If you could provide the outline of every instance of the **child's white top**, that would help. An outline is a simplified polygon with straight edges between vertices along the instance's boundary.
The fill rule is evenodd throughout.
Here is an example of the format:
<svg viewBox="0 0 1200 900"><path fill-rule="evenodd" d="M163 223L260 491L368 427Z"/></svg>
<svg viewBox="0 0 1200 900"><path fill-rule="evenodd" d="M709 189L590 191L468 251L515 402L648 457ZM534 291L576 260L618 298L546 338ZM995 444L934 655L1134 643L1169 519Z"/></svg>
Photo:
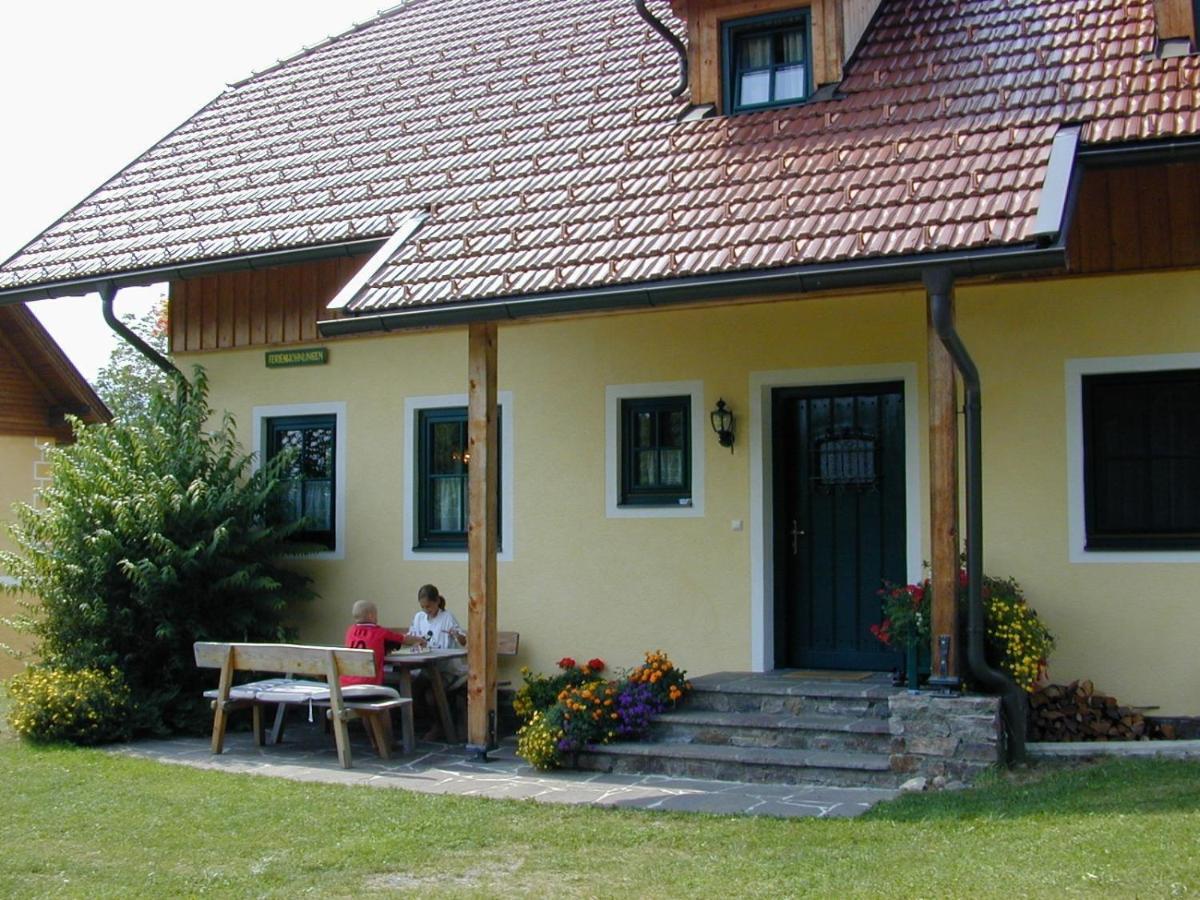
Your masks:
<svg viewBox="0 0 1200 900"><path fill-rule="evenodd" d="M447 610L440 610L436 618L430 619L423 610L419 610L414 616L409 634L416 637L424 638L431 649L443 649L460 648L460 644L451 636L450 632L456 630L463 630L452 613Z"/></svg>

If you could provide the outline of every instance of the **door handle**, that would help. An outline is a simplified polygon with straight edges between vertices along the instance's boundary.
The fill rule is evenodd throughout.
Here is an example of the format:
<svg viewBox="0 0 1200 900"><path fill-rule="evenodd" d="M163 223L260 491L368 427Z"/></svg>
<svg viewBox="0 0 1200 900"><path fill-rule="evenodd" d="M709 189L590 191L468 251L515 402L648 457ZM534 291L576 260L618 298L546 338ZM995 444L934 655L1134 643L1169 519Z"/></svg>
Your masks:
<svg viewBox="0 0 1200 900"><path fill-rule="evenodd" d="M792 520L792 526L790 531L793 555L798 555L799 547L799 538L805 536L806 532L800 529L797 520Z"/></svg>

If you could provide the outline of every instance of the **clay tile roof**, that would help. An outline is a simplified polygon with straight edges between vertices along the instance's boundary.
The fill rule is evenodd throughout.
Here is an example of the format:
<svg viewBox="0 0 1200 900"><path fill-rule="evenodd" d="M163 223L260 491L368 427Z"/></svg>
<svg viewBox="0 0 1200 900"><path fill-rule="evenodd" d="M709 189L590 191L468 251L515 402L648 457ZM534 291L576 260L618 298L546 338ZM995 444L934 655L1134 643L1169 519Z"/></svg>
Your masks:
<svg viewBox="0 0 1200 900"><path fill-rule="evenodd" d="M694 275L1023 244L1031 241L1051 147L1061 125L1079 122L1084 145L1200 135L1200 56L1156 60L1152 0L885 0L834 99L741 116L678 122L687 102L668 96L676 76L674 55L625 0L411 0L372 22L226 91L0 267L0 290L270 251L387 237L425 210L429 217L347 306L350 312L426 306L515 294L525 295Z"/></svg>

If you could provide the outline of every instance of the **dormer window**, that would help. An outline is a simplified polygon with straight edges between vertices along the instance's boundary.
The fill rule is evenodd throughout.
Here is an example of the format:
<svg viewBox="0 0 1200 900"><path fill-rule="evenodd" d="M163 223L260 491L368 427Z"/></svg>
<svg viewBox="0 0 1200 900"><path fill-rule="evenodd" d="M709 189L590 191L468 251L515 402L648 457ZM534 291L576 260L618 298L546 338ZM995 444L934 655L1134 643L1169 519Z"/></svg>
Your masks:
<svg viewBox="0 0 1200 900"><path fill-rule="evenodd" d="M730 21L723 25L725 109L736 113L801 103L808 97L812 89L810 19L807 9Z"/></svg>

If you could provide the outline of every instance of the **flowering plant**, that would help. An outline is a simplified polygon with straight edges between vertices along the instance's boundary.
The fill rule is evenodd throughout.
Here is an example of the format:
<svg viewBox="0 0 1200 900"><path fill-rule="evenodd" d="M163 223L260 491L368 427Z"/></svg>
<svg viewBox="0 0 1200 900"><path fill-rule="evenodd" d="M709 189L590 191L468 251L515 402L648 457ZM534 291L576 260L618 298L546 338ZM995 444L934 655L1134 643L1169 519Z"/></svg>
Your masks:
<svg viewBox="0 0 1200 900"><path fill-rule="evenodd" d="M75 670L62 668L33 666L15 675L6 684L12 703L7 719L13 730L22 737L40 742L65 741L86 745L126 739L130 730L131 693L120 671L114 668L107 670L88 668Z"/></svg>
<svg viewBox="0 0 1200 900"><path fill-rule="evenodd" d="M641 737L646 733L654 716L682 698L691 687L682 670L676 669L664 652L646 652L644 663L620 678L608 680L595 676L607 667L603 660L595 657L580 667L570 656L559 661L560 674L553 676L535 674L523 668L524 684L514 701L514 709L526 722L518 733L518 754L536 768L549 769L560 765L565 754L576 752L588 745ZM549 694L555 686L558 693Z"/></svg>
<svg viewBox="0 0 1200 900"><path fill-rule="evenodd" d="M618 716L614 709L615 683L596 680L567 688L559 695L558 702L544 714L548 725L557 736L557 749L561 752L574 752L589 743L601 743L615 735L614 723Z"/></svg>
<svg viewBox="0 0 1200 900"><path fill-rule="evenodd" d="M548 724L543 712L535 712L519 730L517 736L517 753L537 769L551 769L557 765L559 753L554 731Z"/></svg>
<svg viewBox="0 0 1200 900"><path fill-rule="evenodd" d="M884 586L878 593L881 598L883 620L879 624L870 626L871 633L884 645L902 649L930 641L931 593L928 580L919 584L897 585L885 581Z"/></svg>
<svg viewBox="0 0 1200 900"><path fill-rule="evenodd" d="M981 578L985 617L985 650L987 662L1005 672L1025 691L1032 692L1046 674L1047 660L1055 645L1055 639L1028 604L1018 583L1011 577L1003 579L985 575ZM883 620L870 628L872 634L885 645L901 649L930 640L931 608L931 592L929 579L920 584L898 586L885 582L881 591ZM959 570L957 598L959 606L960 646L965 646L966 637L968 578L965 570Z"/></svg>
<svg viewBox="0 0 1200 900"><path fill-rule="evenodd" d="M643 664L630 672L629 681L648 685L652 693L663 703L664 707L668 704L673 705L691 689L691 684L686 679L686 671L677 668L663 651L646 651Z"/></svg>
<svg viewBox="0 0 1200 900"><path fill-rule="evenodd" d="M1013 578L1001 579L984 576L982 590L986 615L985 651L989 662L1007 672L1024 691L1033 693L1038 682L1045 678L1048 658L1055 645L1055 639L1028 604L1019 585Z"/></svg>
<svg viewBox="0 0 1200 900"><path fill-rule="evenodd" d="M591 667L578 667L573 658L565 657L556 664L563 671L553 676L533 672L527 667L522 667L521 672L523 684L514 697L513 705L515 714L525 722L529 722L535 712L544 712L555 704L563 690L583 683L591 677Z"/></svg>

